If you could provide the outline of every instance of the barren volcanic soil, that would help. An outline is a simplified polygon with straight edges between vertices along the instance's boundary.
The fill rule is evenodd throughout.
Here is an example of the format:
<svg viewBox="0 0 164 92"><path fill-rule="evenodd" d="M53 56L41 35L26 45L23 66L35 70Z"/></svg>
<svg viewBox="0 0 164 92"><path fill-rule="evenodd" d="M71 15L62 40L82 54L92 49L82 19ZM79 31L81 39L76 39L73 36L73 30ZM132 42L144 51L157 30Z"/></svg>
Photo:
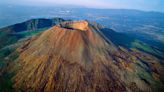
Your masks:
<svg viewBox="0 0 164 92"><path fill-rule="evenodd" d="M145 53L135 50L129 50L120 46L117 46L112 43L111 40L106 38L102 33L100 27L94 25L89 22L84 20L79 21L67 21L59 24L51 28L36 36L35 36L24 42L24 44L15 51L20 54L19 55L15 62L10 65L10 72L14 72L15 74L12 79L14 84L12 85L16 91L27 92L133 92L142 92L161 91L164 86L162 82L164 80L162 76L164 72L163 66L158 59Z"/></svg>

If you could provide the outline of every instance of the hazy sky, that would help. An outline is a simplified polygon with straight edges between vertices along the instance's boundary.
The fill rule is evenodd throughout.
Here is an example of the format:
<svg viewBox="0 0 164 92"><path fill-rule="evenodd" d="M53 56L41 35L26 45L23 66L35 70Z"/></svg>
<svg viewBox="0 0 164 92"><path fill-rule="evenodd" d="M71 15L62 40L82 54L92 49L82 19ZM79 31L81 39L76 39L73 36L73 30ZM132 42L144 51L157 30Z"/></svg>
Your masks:
<svg viewBox="0 0 164 92"><path fill-rule="evenodd" d="M30 5L39 6L37 5L44 6L42 5L47 6L60 5L64 4L64 5L66 4L71 5L82 6L92 8L111 8L132 9L146 10L151 11L160 11L164 12L164 0L0 0L0 3L3 4L11 4L26 5Z"/></svg>

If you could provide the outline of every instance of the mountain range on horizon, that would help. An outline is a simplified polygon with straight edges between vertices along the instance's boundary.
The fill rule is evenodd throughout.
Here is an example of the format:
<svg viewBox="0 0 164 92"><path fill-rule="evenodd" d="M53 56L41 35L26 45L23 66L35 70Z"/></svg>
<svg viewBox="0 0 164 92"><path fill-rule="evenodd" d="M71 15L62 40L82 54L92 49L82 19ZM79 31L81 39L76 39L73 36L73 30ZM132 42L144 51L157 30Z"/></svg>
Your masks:
<svg viewBox="0 0 164 92"><path fill-rule="evenodd" d="M59 18L52 19L35 19L3 28L0 29L0 42L2 42L0 46L0 67L0 82L0 91L37 92L133 92L160 92L164 91L164 78L163 80L164 72L163 51L154 47L148 45L141 41L123 34L115 32L114 30L105 27L95 22L91 22L86 20L66 20ZM145 47L150 48L145 50Z"/></svg>

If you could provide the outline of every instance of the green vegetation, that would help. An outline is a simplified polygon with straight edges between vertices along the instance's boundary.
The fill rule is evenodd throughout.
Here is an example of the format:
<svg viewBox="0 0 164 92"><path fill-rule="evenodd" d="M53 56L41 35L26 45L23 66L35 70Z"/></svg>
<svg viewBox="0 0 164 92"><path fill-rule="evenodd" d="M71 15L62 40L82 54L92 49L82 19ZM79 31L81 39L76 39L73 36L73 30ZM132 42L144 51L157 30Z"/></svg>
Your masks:
<svg viewBox="0 0 164 92"><path fill-rule="evenodd" d="M12 34L5 32L0 32L0 43L1 41L0 48L0 66L1 68L4 64L4 62L3 62L5 57L6 57L10 54L16 49L10 47L6 47L9 46L15 43L19 40L23 38L24 38L36 35L47 29L48 28L42 28L44 29L40 29L33 31L28 31L20 32ZM6 48L3 48L4 47Z"/></svg>
<svg viewBox="0 0 164 92"><path fill-rule="evenodd" d="M151 87L154 89L153 92L164 92L164 86L162 86L163 84L158 80L156 80Z"/></svg>
<svg viewBox="0 0 164 92"><path fill-rule="evenodd" d="M1 49L0 52L0 68L5 64L4 59L6 57L14 51L16 49L10 48L3 48L5 49Z"/></svg>
<svg viewBox="0 0 164 92"><path fill-rule="evenodd" d="M16 53L10 54L17 48L12 48L6 47L8 48L1 49L0 52L0 69L3 69L3 67L7 67L9 65L7 63L15 60L18 56L18 54ZM14 74L13 73L5 72L1 72L2 74L0 76L0 92L14 92L12 87L12 83L13 84L11 79ZM6 61L3 59L6 57L10 57L10 60Z"/></svg>
<svg viewBox="0 0 164 92"><path fill-rule="evenodd" d="M14 75L14 73L6 72L2 72L2 74L0 76L0 92L14 92L12 86L13 84L11 79ZM6 53L7 57L12 51L13 50L15 49L9 50L11 49L3 49L5 50L1 50L1 52L0 52L2 56L0 57L2 57L1 60L2 60L4 55L4 58ZM18 55L19 54L15 53L10 56L8 57L10 57L10 61L14 61L18 56ZM3 64L0 68L9 66L7 64L7 62L2 61L0 62L3 62Z"/></svg>
<svg viewBox="0 0 164 92"><path fill-rule="evenodd" d="M148 51L152 53L154 53L154 51L151 47L146 44L141 42L142 41L136 40L132 43L132 46L137 48L140 49L145 50L143 51Z"/></svg>
<svg viewBox="0 0 164 92"><path fill-rule="evenodd" d="M17 40L21 37L19 36L15 36L5 32L0 32L0 41L1 45L0 43L0 49L6 46L14 43L18 41Z"/></svg>
<svg viewBox="0 0 164 92"><path fill-rule="evenodd" d="M10 58L9 62L14 61L18 56L18 54L14 53L12 52L14 52L16 48L12 47L11 45L15 44L17 41L24 38L33 36L38 34L42 32L48 28L42 28L44 29L40 29L33 31L27 31L15 33L11 34L12 33L2 32L1 30L0 35L0 44L1 42L0 47L0 69L2 69L2 68L7 66L7 62L3 59L5 59L5 57L10 57ZM5 72L5 73L0 74L0 92L14 92L12 86L12 81L11 79L14 74L12 73Z"/></svg>
<svg viewBox="0 0 164 92"><path fill-rule="evenodd" d="M154 48L150 46L145 43L142 42L138 40L134 40L136 41L132 42L132 46L130 47L135 48L136 48L143 51L153 55L159 58L160 58L164 59L164 53L155 48Z"/></svg>
<svg viewBox="0 0 164 92"><path fill-rule="evenodd" d="M143 42L139 40L138 40L135 38L129 35L121 33L114 32L114 31L110 29L104 28L105 29L101 29L103 34L114 43L114 44L120 46L118 45L123 46L127 48L131 48L138 49L142 51L150 54L159 58L160 59L164 59L164 52L161 50L152 46L150 46L150 45Z"/></svg>
<svg viewBox="0 0 164 92"><path fill-rule="evenodd" d="M1 45L0 43L0 49L2 49L4 47L15 43L19 40L23 38L24 38L35 35L49 28L42 28L44 29L40 29L32 31L26 31L14 33L9 33L1 31L0 32L0 41Z"/></svg>
<svg viewBox="0 0 164 92"><path fill-rule="evenodd" d="M0 76L0 92L14 92L12 86L13 82L12 84L11 77L14 75L10 73L6 73L4 74L2 75L4 76Z"/></svg>
<svg viewBox="0 0 164 92"><path fill-rule="evenodd" d="M27 37L39 34L39 33L44 32L42 31L49 29L47 28L42 28L44 29L40 29L33 31L29 31L19 32L14 35L18 35L24 38L25 37Z"/></svg>

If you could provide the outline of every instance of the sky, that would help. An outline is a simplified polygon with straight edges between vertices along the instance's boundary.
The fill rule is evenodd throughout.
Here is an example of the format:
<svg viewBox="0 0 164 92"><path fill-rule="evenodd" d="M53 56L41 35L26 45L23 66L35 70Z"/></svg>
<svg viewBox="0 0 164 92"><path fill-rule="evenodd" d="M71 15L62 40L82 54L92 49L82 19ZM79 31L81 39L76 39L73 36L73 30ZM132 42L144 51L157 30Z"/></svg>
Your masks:
<svg viewBox="0 0 164 92"><path fill-rule="evenodd" d="M135 9L149 11L159 11L164 12L164 0L0 0L0 4L6 5L8 4L13 5L11 4L16 5L23 5L40 6L47 6L64 5L72 5L85 7L90 8L98 8L102 9L103 8L107 9L111 8L122 9Z"/></svg>

